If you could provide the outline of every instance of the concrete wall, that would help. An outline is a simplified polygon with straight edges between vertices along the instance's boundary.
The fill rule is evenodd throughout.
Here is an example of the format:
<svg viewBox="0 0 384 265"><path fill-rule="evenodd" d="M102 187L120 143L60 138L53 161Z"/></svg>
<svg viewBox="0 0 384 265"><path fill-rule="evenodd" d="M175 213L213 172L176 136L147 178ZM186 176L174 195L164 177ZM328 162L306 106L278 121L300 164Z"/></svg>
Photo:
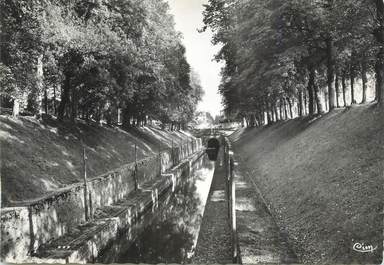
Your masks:
<svg viewBox="0 0 384 265"><path fill-rule="evenodd" d="M17 208L1 208L1 260L9 262L16 262L25 259L30 252L35 250L41 245L48 242L51 239L59 237L70 231L80 224L85 222L84 183L79 183L58 191L48 196ZM135 184L137 181L138 186L150 180L161 176L161 172L165 172L172 167L176 165L181 161L202 148L202 143L201 139L192 139L179 146L165 151L160 154L149 157L134 163L127 164L117 169L87 181L87 191L88 211L92 217L96 209L103 206L108 206L113 204L135 190Z"/></svg>

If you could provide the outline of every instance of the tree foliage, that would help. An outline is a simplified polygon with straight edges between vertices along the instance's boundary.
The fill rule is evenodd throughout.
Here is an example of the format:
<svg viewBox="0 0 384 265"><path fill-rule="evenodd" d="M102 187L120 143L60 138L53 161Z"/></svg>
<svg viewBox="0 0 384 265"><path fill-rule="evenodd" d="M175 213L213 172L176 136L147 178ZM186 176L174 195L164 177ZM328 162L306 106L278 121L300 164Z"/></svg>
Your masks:
<svg viewBox="0 0 384 265"><path fill-rule="evenodd" d="M384 75L383 60L383 37L384 7L382 1L330 0L209 0L204 12L204 31L209 27L214 33L212 42L223 46L215 59L226 61L222 73L220 91L223 96L227 116L233 119L246 119L250 125L263 124L265 115L269 122L292 117L293 104L297 105L299 115L321 113L325 111L320 95L324 90L326 106L329 110L346 104L344 89L344 103L341 97L341 80L350 80L352 104L357 103L354 97L354 80L361 77L363 84L363 102L366 102L367 73L375 73L377 78L376 99L379 103L383 101L382 97Z"/></svg>
<svg viewBox="0 0 384 265"><path fill-rule="evenodd" d="M137 0L84 1L80 0L65 1L61 0L3 0L0 5L1 15L1 54L0 75L2 88L0 93L21 101L24 94L28 96L29 110L35 113L45 112L56 115L59 120L70 119L74 121L78 118L91 119L98 121L103 119L110 123L117 119L117 113L121 110L124 125L128 126L147 123L147 119L157 119L169 124L182 125L192 116L202 91L194 88L190 78L191 70L185 56L185 49L181 42L181 35L174 28L173 18L169 13L169 7L165 1Z"/></svg>

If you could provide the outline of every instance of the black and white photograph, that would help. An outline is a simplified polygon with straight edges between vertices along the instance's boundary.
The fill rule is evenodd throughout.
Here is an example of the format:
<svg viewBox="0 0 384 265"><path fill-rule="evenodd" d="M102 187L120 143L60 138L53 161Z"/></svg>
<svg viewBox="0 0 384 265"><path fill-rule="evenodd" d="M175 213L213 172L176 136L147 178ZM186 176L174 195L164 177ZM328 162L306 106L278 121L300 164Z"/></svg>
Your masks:
<svg viewBox="0 0 384 265"><path fill-rule="evenodd" d="M0 264L365 264L384 264L384 0L0 0L0 213L1 217Z"/></svg>

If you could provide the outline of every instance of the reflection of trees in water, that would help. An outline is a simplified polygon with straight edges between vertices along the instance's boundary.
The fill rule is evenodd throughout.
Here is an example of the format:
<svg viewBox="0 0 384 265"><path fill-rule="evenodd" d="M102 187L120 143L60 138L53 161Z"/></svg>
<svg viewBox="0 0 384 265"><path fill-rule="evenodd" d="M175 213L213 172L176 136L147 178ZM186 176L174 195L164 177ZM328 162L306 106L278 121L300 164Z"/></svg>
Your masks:
<svg viewBox="0 0 384 265"><path fill-rule="evenodd" d="M149 263L183 263L187 256L188 250L192 247L193 241L193 236L185 226L176 224L167 220L168 221L159 222L146 228L138 240L127 250L126 254L119 258L119 262L131 262L138 263L142 262Z"/></svg>
<svg viewBox="0 0 384 265"><path fill-rule="evenodd" d="M141 262L150 263L183 263L187 262L188 255L191 251L201 223L202 215L198 211L202 203L197 193L196 180L202 180L207 170L213 170L214 165L206 159L201 158L203 165L199 167L206 170L192 170L190 177L186 177L183 182L176 190L169 203L160 205L151 225L147 226L136 241L131 245L129 249L123 252L118 258L117 262L132 262L137 263Z"/></svg>

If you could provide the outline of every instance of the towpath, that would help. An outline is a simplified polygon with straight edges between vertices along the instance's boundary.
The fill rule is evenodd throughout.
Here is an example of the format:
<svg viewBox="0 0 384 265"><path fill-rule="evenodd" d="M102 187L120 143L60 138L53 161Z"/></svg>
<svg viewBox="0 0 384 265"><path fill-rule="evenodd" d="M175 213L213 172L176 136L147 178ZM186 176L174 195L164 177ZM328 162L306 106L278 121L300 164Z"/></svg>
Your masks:
<svg viewBox="0 0 384 265"><path fill-rule="evenodd" d="M225 175L225 166L223 162L223 148L220 148L216 162L215 170L205 210L194 257L192 259L192 263L201 263L212 264L216 263L223 264L228 264L232 263L231 251L232 245L230 228L228 216L228 205Z"/></svg>

